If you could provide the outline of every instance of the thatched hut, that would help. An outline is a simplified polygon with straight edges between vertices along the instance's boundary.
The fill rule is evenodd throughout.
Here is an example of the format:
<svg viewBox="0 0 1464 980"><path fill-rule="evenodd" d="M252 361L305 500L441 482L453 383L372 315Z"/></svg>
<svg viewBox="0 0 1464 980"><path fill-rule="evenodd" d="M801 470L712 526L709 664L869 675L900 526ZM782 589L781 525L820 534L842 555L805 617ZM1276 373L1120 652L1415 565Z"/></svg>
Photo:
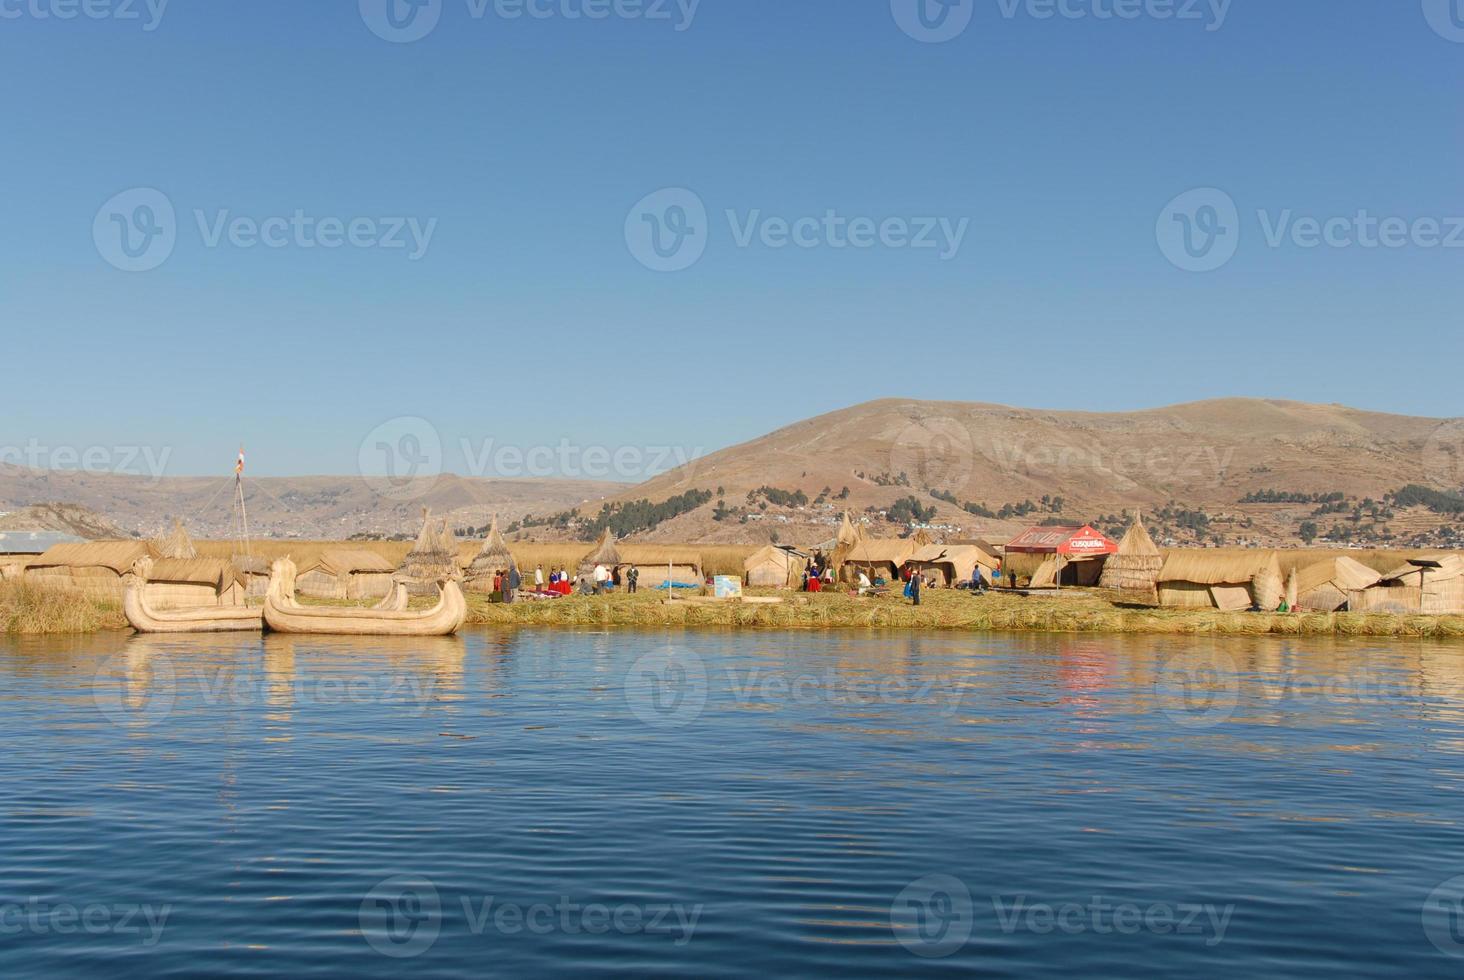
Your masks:
<svg viewBox="0 0 1464 980"><path fill-rule="evenodd" d="M343 600L382 599L391 591L394 574L393 565L379 554L362 549L324 549L300 569L295 583L299 594L314 598Z"/></svg>
<svg viewBox="0 0 1464 980"><path fill-rule="evenodd" d="M580 591L591 591L594 587L594 571L597 566L602 566L611 571L623 563L612 532L606 528L593 549L582 558L578 566L576 576L576 588Z"/></svg>
<svg viewBox="0 0 1464 980"><path fill-rule="evenodd" d="M1221 552L1199 551L1174 551L1169 554L1159 572L1156 583L1159 601L1162 606L1189 608L1214 608L1230 612L1255 607L1272 612L1279 607L1284 588L1278 553L1274 551Z"/></svg>
<svg viewBox="0 0 1464 980"><path fill-rule="evenodd" d="M1061 585L1094 586L1098 584L1106 559L1117 551L1118 545L1089 525L1048 525L1032 527L1010 541L1004 548L1003 572L1009 584L1015 585L1025 578L1031 588L1040 588Z"/></svg>
<svg viewBox="0 0 1464 980"><path fill-rule="evenodd" d="M704 583L701 553L697 548L642 544L634 545L627 544L620 552L621 560L618 564L622 577L633 567L638 573L639 588L666 588L668 580L672 586L683 587L698 586Z"/></svg>
<svg viewBox="0 0 1464 980"><path fill-rule="evenodd" d="M853 581L862 570L873 582L879 579L890 582L898 579L900 570L916 551L913 543L907 539L866 539L861 536L837 570L839 579Z"/></svg>
<svg viewBox="0 0 1464 980"><path fill-rule="evenodd" d="M845 566L853 550L864 538L862 526L857 526L852 523L849 512L845 510L838 530L832 542L832 547L827 549L829 553L829 565L841 579L845 577Z"/></svg>
<svg viewBox="0 0 1464 980"><path fill-rule="evenodd" d="M952 587L961 583L970 582L976 569L981 567L983 576L989 583L998 564L995 558L973 545L952 545L930 544L916 551L909 560L927 580L934 578L941 586Z"/></svg>
<svg viewBox="0 0 1464 980"><path fill-rule="evenodd" d="M42 586L107 598L121 599L124 587L123 578L138 560L153 557L151 546L141 541L97 541L58 543L26 566L25 580Z"/></svg>
<svg viewBox="0 0 1464 980"><path fill-rule="evenodd" d="M1099 582L1101 588L1120 591L1133 591L1153 594L1158 574L1163 564L1162 554L1143 525L1141 515L1137 515L1118 543L1118 550L1106 559Z"/></svg>
<svg viewBox="0 0 1464 980"><path fill-rule="evenodd" d="M271 563L262 556L256 555L233 555L231 561L236 577L243 586L247 597L262 597L267 594Z"/></svg>
<svg viewBox="0 0 1464 980"><path fill-rule="evenodd" d="M160 559L192 560L198 557L198 552L191 538L180 520L175 518L173 528L169 534L153 543L153 550Z"/></svg>
<svg viewBox="0 0 1464 980"><path fill-rule="evenodd" d="M750 555L744 562L744 580L749 587L775 588L797 588L801 583L801 576L810 559L809 555L791 546L769 544Z"/></svg>
<svg viewBox="0 0 1464 980"><path fill-rule="evenodd" d="M146 602L152 609L159 610L244 605L246 598L246 590L230 561L223 558L148 558L139 563L138 570L144 580L143 593Z"/></svg>
<svg viewBox="0 0 1464 980"><path fill-rule="evenodd" d="M486 595L493 593L493 577L518 567L499 528L498 518L494 514L488 534L480 550L467 569L464 585L464 591Z"/></svg>
<svg viewBox="0 0 1464 980"><path fill-rule="evenodd" d="M405 584L410 595L421 596L437 596L439 582L449 579L459 579L462 574L458 561L458 545L446 519L434 521L429 510L424 507L422 529L412 549L394 575L394 580Z"/></svg>
<svg viewBox="0 0 1464 980"><path fill-rule="evenodd" d="M1352 592L1370 588L1378 583L1382 577L1378 572L1348 557L1337 557L1326 559L1296 570L1296 599L1292 607L1306 610L1327 612L1348 610Z"/></svg>
<svg viewBox="0 0 1464 980"><path fill-rule="evenodd" d="M1464 614L1464 560L1453 554L1438 554L1411 559L1404 565L1380 576L1379 582L1371 587L1349 593L1349 610L1357 612L1419 613L1426 614Z"/></svg>

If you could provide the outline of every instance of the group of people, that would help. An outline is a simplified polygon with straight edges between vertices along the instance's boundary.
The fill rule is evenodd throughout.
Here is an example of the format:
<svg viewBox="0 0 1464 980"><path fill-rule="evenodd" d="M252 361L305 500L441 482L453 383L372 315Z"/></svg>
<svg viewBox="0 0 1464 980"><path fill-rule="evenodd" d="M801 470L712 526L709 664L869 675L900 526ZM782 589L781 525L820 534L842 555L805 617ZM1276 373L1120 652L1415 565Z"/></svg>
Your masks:
<svg viewBox="0 0 1464 980"><path fill-rule="evenodd" d="M899 570L899 577L903 585L903 595L915 605L921 605L921 593L924 588L940 587L940 578L932 577L928 583L914 564L907 563ZM827 586L833 586L836 580L832 568L817 558L807 563L802 575L802 590L806 592L820 592ZM973 571L969 583L953 584L957 588L968 588L974 594L983 594L991 588L981 566L977 565ZM880 574L873 581L862 567L858 572L856 584L858 594L863 595L875 588L888 584ZM999 567L990 571L993 581L1000 579L1002 573Z"/></svg>
<svg viewBox="0 0 1464 980"><path fill-rule="evenodd" d="M593 590L595 595L601 595L611 589L624 586L628 594L638 593L639 570L634 566L629 566L623 574L619 565L608 568L604 565L596 565L593 572Z"/></svg>

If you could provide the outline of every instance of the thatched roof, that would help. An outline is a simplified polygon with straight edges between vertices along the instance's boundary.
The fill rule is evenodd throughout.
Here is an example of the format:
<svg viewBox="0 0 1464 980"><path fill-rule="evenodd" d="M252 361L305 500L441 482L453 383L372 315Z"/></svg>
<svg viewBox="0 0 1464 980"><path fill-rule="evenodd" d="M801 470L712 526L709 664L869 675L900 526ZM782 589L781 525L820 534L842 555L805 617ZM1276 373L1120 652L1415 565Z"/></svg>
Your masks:
<svg viewBox="0 0 1464 980"><path fill-rule="evenodd" d="M478 575L516 568L516 562L499 527L498 516L494 514L488 534L481 548L469 567L469 575Z"/></svg>
<svg viewBox="0 0 1464 980"><path fill-rule="evenodd" d="M1136 556L1145 557L1161 557L1161 551L1154 542L1143 524L1141 515L1136 515L1134 521L1128 528L1119 542L1117 556L1124 557Z"/></svg>
<svg viewBox="0 0 1464 980"><path fill-rule="evenodd" d="M954 545L930 544L914 552L908 560L923 563L950 563L958 568L969 567L978 564L988 568L996 568L997 562L993 556L973 545Z"/></svg>
<svg viewBox="0 0 1464 980"><path fill-rule="evenodd" d="M1378 572L1348 557L1333 557L1312 564L1297 570L1297 587L1299 597L1329 584L1344 593L1353 590L1366 589L1377 583L1383 578Z"/></svg>
<svg viewBox="0 0 1464 980"><path fill-rule="evenodd" d="M748 571L770 561L780 567L802 567L803 563L807 561L810 556L792 546L768 544L754 552L744 560L744 572Z"/></svg>
<svg viewBox="0 0 1464 980"><path fill-rule="evenodd" d="M926 529L921 528L911 535L909 539L917 548L922 548L934 543L934 538Z"/></svg>
<svg viewBox="0 0 1464 980"><path fill-rule="evenodd" d="M866 564L889 562L899 566L909 559L916 549L909 539L861 539L850 551L846 560L853 563Z"/></svg>
<svg viewBox="0 0 1464 980"><path fill-rule="evenodd" d="M1382 582L1391 582L1424 572L1431 583L1455 578L1464 574L1464 559L1455 554L1433 554L1410 559L1408 563L1380 576Z"/></svg>
<svg viewBox="0 0 1464 980"><path fill-rule="evenodd" d="M423 508L423 525L415 544L395 573L395 579L406 584L413 594L431 594L439 581L458 577L462 573L457 559L458 545L446 519L435 520L428 509Z"/></svg>
<svg viewBox="0 0 1464 980"><path fill-rule="evenodd" d="M173 529L169 534L155 542L153 547L159 557L166 559L193 559L198 557L198 552L191 538L180 520L175 518Z"/></svg>
<svg viewBox="0 0 1464 980"><path fill-rule="evenodd" d="M222 591L238 578L232 562L216 558L168 558L164 557L152 562L147 574L147 581L174 583L206 585Z"/></svg>
<svg viewBox="0 0 1464 980"><path fill-rule="evenodd" d="M261 555L235 555L230 559L236 572L240 575L259 575L268 576L270 572L270 562Z"/></svg>
<svg viewBox="0 0 1464 980"><path fill-rule="evenodd" d="M151 546L143 541L97 541L93 542L70 542L57 544L27 565L31 568L64 567L98 567L107 568L121 575L129 571L137 559L153 557Z"/></svg>
<svg viewBox="0 0 1464 980"><path fill-rule="evenodd" d="M323 550L307 565L303 565L297 570L302 574L317 569L329 575L338 576L361 573L389 573L394 571L394 566L382 556L369 550L359 549L331 548Z"/></svg>
<svg viewBox="0 0 1464 980"><path fill-rule="evenodd" d="M606 527L595 547L580 562L581 569L602 565L608 568L622 563L622 558L615 544L614 534Z"/></svg>
<svg viewBox="0 0 1464 980"><path fill-rule="evenodd" d="M1239 584L1251 583L1262 572L1273 574L1280 585L1279 557L1275 551L1234 551L1230 552L1174 551L1165 560L1157 577L1159 582L1180 581L1206 585Z"/></svg>

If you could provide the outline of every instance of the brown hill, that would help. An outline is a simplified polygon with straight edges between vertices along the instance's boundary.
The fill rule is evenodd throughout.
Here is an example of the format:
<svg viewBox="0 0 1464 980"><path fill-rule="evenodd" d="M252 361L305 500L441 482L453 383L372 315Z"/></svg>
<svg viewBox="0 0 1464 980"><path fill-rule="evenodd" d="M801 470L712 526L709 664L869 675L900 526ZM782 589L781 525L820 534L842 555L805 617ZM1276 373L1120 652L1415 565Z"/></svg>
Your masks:
<svg viewBox="0 0 1464 980"><path fill-rule="evenodd" d="M1343 493L1348 498L1378 497L1411 482L1456 491L1464 480L1460 463L1464 434L1457 422L1383 414L1339 406L1256 399L1222 399L1126 413L1097 413L1022 409L989 404L890 399L866 403L800 422L707 456L622 493L615 499L660 501L689 489L724 489L726 505L751 517L712 521L713 504L659 526L650 537L663 540L768 540L770 527L788 526L780 540L802 540L831 524L837 510L881 508L911 494L938 512L932 522L997 536L1022 525L1057 516L1086 520L1132 508L1154 509L1172 502L1209 511L1248 529L1251 516L1238 502L1250 492L1270 490L1309 494ZM930 497L931 489L999 511L1002 505L1062 497L1061 513L1046 510L1004 521L974 517L959 506ZM801 511L749 503L747 493L763 486L804 493L811 503ZM1302 505L1280 515L1291 529L1314 508ZM1262 523L1254 537L1265 540L1281 530ZM812 503L826 486L834 492L820 508Z"/></svg>

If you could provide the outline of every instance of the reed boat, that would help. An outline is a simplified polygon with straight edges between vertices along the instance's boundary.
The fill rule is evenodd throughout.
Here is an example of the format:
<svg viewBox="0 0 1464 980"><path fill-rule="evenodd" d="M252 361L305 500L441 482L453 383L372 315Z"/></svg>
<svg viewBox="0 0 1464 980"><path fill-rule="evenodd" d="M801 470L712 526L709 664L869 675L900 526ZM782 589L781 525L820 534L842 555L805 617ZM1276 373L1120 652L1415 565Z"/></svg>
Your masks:
<svg viewBox="0 0 1464 980"><path fill-rule="evenodd" d="M261 631L264 624L262 609L239 606L200 607L176 610L157 611L150 608L145 598L142 581L133 575L125 585L123 600L124 613L130 625L139 633L200 633Z"/></svg>
<svg viewBox="0 0 1464 980"><path fill-rule="evenodd" d="M272 563L268 592L265 599L264 620L272 631L289 634L305 634L418 637L452 635L463 625L467 615L467 602L457 582L447 578L439 583L439 601L432 609L417 611L379 607L370 609L301 606L294 598L297 569L292 559L282 558ZM406 592L398 582L383 603L398 604Z"/></svg>

